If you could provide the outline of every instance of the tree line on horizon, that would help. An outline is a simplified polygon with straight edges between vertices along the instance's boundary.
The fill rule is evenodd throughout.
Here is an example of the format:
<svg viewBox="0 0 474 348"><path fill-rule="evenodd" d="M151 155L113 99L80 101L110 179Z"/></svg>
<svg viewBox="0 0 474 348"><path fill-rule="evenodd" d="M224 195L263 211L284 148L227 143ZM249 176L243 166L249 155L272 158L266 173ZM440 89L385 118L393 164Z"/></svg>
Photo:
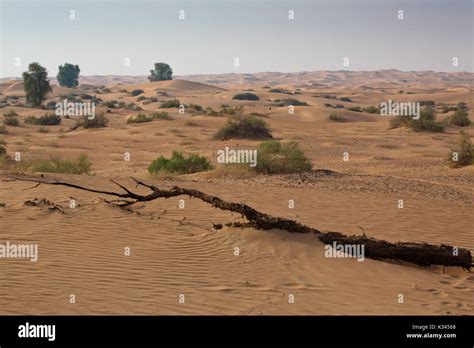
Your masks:
<svg viewBox="0 0 474 348"><path fill-rule="evenodd" d="M34 62L29 64L28 71L23 72L22 76L25 90L27 103L34 107L40 106L47 96L52 90L48 77L47 69L36 62ZM80 69L78 65L67 63L58 67L58 73L56 77L60 86L70 88L76 88L79 84L79 79ZM160 62L161 63L155 63L154 68L150 70L150 74L148 78L150 82L166 80L172 80L173 70L168 64Z"/></svg>

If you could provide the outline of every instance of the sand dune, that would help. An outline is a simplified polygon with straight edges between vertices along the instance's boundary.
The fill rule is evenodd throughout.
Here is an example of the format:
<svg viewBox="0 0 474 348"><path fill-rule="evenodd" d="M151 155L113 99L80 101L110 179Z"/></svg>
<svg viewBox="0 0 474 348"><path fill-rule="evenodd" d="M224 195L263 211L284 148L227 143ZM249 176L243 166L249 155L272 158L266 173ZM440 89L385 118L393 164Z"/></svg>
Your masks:
<svg viewBox="0 0 474 348"><path fill-rule="evenodd" d="M98 108L110 120L107 128L69 130L77 120L63 118L60 125L46 127L50 132L38 131L40 127L23 123L27 116L42 116L46 110L7 105L2 112L13 110L19 114L20 127L9 127L2 137L7 143L7 154L19 152L26 157L57 155L69 160L84 152L92 162L92 175L44 174L94 188L117 190L110 178L135 189L130 175L162 187L181 186L198 189L229 201L246 203L263 212L296 220L322 230L368 235L379 239L451 244L474 251L472 220L474 209L474 166L455 169L448 167L446 160L462 129L474 135L474 128L448 125L445 133L416 133L405 128L389 129L389 119L380 115L346 110L351 106L375 106L388 99L408 101L429 100L450 105L465 101L470 109L474 109L473 90L466 82L473 75L465 73L405 72L389 70L369 72L346 72L258 73L243 82L241 74L202 75L169 81L149 82L141 77L99 76L82 78L80 89L70 89L54 86L50 101L61 95L93 89L97 86L109 86L112 92L100 94L101 99L137 103L144 111ZM0 175L0 240L39 243L39 262L7 259L0 269L0 306L3 314L387 314L451 314L472 315L474 311L474 276L462 269L435 267L426 268L395 262L325 257L323 244L312 235L295 235L281 230L261 231L250 228L232 228L214 229L213 224L242 221L240 215L217 210L198 200L180 197L137 204L129 211L110 206L104 200L107 196L66 188L7 181L3 169ZM160 155L169 156L174 149L206 156L219 169L215 153L226 146L233 148L255 148L261 141L240 139L217 141L212 135L227 122L227 117L180 114L177 108L165 109L175 120L161 120L140 124L126 124L131 115L161 111L159 102L173 98L218 110L222 104L244 107L244 114L257 113L267 122L276 140L297 142L316 170L323 169L333 171L289 175L221 174L219 170L159 180L148 175L147 166ZM63 207L64 214L37 207L25 206L24 201L45 198ZM270 100L292 98L306 102L309 106L296 106L292 115L286 107L277 107ZM147 104L120 90L130 90L143 88L144 96L156 96L159 101ZM0 93L21 95L19 80L0 83ZM261 98L257 101L235 101L233 95L249 88ZM270 92L268 86L276 86L300 93L292 95ZM328 119L333 112L345 117L347 122L335 122ZM328 108L328 104L343 104L345 109ZM69 294L76 294L76 304L69 304ZM71 198L77 202L77 208L68 208ZM397 208L398 199L404 199L404 209ZM296 201L294 210L287 207L290 199ZM349 151L350 161L343 161L344 151ZM124 161L124 152L131 153L131 161ZM178 208L179 198L185 201L185 209ZM178 303L180 293L185 295L185 304ZM124 256L125 247L131 248L131 256ZM451 114L436 114L440 121ZM294 295L295 303L288 303L289 295ZM352 101L339 101L341 97L349 97ZM401 293L405 303L396 301ZM234 256L236 246L241 255Z"/></svg>

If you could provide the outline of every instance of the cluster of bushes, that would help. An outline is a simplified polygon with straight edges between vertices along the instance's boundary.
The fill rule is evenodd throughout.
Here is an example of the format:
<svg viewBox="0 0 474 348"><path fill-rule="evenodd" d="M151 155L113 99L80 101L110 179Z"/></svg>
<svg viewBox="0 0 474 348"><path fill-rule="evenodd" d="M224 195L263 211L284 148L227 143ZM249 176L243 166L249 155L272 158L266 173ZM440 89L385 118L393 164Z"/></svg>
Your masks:
<svg viewBox="0 0 474 348"><path fill-rule="evenodd" d="M147 105L153 103L158 102L158 99L155 97L149 97L141 96L137 98L137 102L143 101L143 105Z"/></svg>
<svg viewBox="0 0 474 348"><path fill-rule="evenodd" d="M416 132L420 132L424 131L429 132L444 132L444 125L440 123L436 122L436 118L433 109L429 108L425 108L421 110L419 119L413 119L412 117L400 116L392 117L390 120L390 128L398 128L404 126L410 128Z"/></svg>
<svg viewBox="0 0 474 348"><path fill-rule="evenodd" d="M253 116L246 116L238 115L240 116L235 116L229 119L228 120L227 124L222 127L215 135L215 139L221 140L236 139L266 139L273 138L266 122L260 118Z"/></svg>
<svg viewBox="0 0 474 348"><path fill-rule="evenodd" d="M181 151L174 151L169 159L162 156L152 162L148 168L149 173L153 174L157 174L161 172L175 173L182 174L188 174L205 171L212 169L212 166L206 157L195 154L189 154L186 158Z"/></svg>
<svg viewBox="0 0 474 348"><path fill-rule="evenodd" d="M338 100L344 102L354 102L348 97L343 97L337 98L339 97L332 95L325 94L321 95L313 95L313 97L329 99Z"/></svg>
<svg viewBox="0 0 474 348"><path fill-rule="evenodd" d="M417 102L421 105L419 106L433 107L435 106L435 102L431 100L422 100Z"/></svg>
<svg viewBox="0 0 474 348"><path fill-rule="evenodd" d="M91 166L91 162L86 154L80 154L76 159L70 160L64 160L57 156L50 156L49 158L43 159L38 160L32 163L32 171L35 172L61 173L70 174L82 174L89 173Z"/></svg>
<svg viewBox="0 0 474 348"><path fill-rule="evenodd" d="M256 101L260 99L256 94L249 92L243 92L245 93L240 93L236 94L231 98L234 100L243 100Z"/></svg>
<svg viewBox="0 0 474 348"><path fill-rule="evenodd" d="M179 100L178 99L174 99L172 100L168 100L161 103L160 108L179 108L181 104Z"/></svg>
<svg viewBox="0 0 474 348"><path fill-rule="evenodd" d="M290 98L286 99L277 99L273 100L274 105L280 107L292 105L293 106L307 106L309 105L305 102L300 101L296 99Z"/></svg>
<svg viewBox="0 0 474 348"><path fill-rule="evenodd" d="M113 109L122 109L136 111L143 111L143 109L139 106L132 102L128 103L128 104L122 101L121 102L117 102L117 100L109 100L111 101L106 101L101 104L105 107Z"/></svg>
<svg viewBox="0 0 474 348"><path fill-rule="evenodd" d="M461 131L460 136L458 148L452 149L452 152L449 157L449 161L453 167L460 167L469 165L474 164L474 146L472 142L471 138L467 132Z"/></svg>
<svg viewBox="0 0 474 348"><path fill-rule="evenodd" d="M141 114L139 114L131 117L127 119L127 123L141 123L150 122L156 120L173 120L173 117L171 116L166 112L155 112L149 115Z"/></svg>
<svg viewBox="0 0 474 348"><path fill-rule="evenodd" d="M50 115L46 114L38 118L34 116L28 116L25 120L24 122L28 124L37 125L47 126L58 125L61 123L61 117L59 116L54 114L50 114Z"/></svg>
<svg viewBox="0 0 474 348"><path fill-rule="evenodd" d="M103 114L105 113L100 113L95 115L95 117L90 119L86 116L82 117L77 120L76 125L74 128L82 127L87 129L90 128L100 128L107 127L109 121L105 115Z"/></svg>
<svg viewBox="0 0 474 348"><path fill-rule="evenodd" d="M19 125L18 114L13 110L3 114L4 118L4 122L3 120L4 125L13 126L17 126Z"/></svg>

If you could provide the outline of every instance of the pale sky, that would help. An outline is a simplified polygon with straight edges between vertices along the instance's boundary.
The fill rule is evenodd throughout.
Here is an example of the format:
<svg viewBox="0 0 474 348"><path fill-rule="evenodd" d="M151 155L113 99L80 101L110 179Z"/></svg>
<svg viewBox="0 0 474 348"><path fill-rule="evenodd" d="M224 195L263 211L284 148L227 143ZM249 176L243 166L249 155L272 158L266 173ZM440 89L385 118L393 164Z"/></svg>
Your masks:
<svg viewBox="0 0 474 348"><path fill-rule="evenodd" d="M0 0L1 21L0 52L0 77L20 76L30 62L36 61L47 67L50 76L57 75L57 66L66 62L80 65L82 75L147 75L155 62L165 62L171 65L175 75L221 73L249 73L267 71L289 72L323 70L372 70L383 69L453 71L473 71L474 10L472 0L291 0L210 0L166 1L152 0L66 1ZM239 57L240 67L233 67L234 57ZM178 19L180 9L185 11L185 20ZM453 68L452 61L454 57L458 58L459 66ZM342 66L344 57L349 58L349 67ZM399 10L403 10L404 20L397 19ZM290 20L287 13L294 10L294 19ZM130 66L124 66L125 58L130 58ZM75 11L75 19L70 19L70 10ZM14 65L17 57L21 66Z"/></svg>

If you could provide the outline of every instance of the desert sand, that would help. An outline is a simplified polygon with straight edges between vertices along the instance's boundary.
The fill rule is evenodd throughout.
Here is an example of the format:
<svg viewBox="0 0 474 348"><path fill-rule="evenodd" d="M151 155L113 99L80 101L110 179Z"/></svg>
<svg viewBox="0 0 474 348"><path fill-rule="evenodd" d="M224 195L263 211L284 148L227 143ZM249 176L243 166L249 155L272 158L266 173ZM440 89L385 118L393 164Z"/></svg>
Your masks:
<svg viewBox="0 0 474 348"><path fill-rule="evenodd" d="M407 241L454 245L474 251L474 166L452 169L446 160L459 135L460 127L448 125L445 133L417 133L405 128L389 129L389 117L326 107L325 103L366 106L375 106L390 99L408 101L430 100L448 105L464 101L470 109L474 108L473 73L404 72L389 70L374 72L328 72L237 74L182 76L172 81L148 82L143 77L83 77L77 90L55 86L48 100L59 100L61 95L82 92L93 94L98 86L105 85L111 92L98 95L102 99L137 103L147 112L159 110L159 103L142 104L122 90L144 89L146 97L156 96L160 102L175 98L186 104L197 104L218 109L221 104L243 106L245 114L256 112L264 115L276 140L296 140L316 169L326 169L333 172L286 175L234 175L217 171L178 176L169 179L150 177L147 166L160 155L168 156L174 150L205 155L216 165L216 151L225 147L254 148L260 141L244 140L215 141L212 136L226 121L227 117L181 114L176 109L166 109L175 119L128 125L125 120L139 111L112 109L106 115L110 121L107 128L67 130L75 124L75 119L63 119L61 125L48 127L49 133L38 132L38 126L23 124L23 120L29 115L42 116L45 110L6 106L1 113L13 110L20 115L21 127L9 127L4 137L9 155L19 151L26 156L58 155L68 159L85 152L91 160L93 175L43 174L89 187L116 190L110 178L133 188L132 176L161 187L181 186L198 189L232 202L243 202L263 212L297 220L317 229L369 236L394 242ZM1 260L0 314L142 314L146 315L179 314L276 314L336 315L359 314L431 315L446 314L474 315L474 275L464 269L433 266L428 268L400 262L325 258L323 243L311 235L298 235L279 230L262 231L251 228L225 227L217 231L212 224L243 220L236 214L218 210L198 200L180 197L134 205L129 211L106 204L103 195L62 187L3 181L8 173L2 172L0 183L0 240L39 244L38 262L26 260ZM269 99L290 97L307 102L310 106L296 106L294 114L288 114L287 107L270 107ZM24 96L22 81L4 80L0 85L2 96ZM64 214L37 207L24 206L24 201L45 198L63 207ZM250 89L260 97L259 101L232 101L233 94ZM270 92L266 86L291 90L300 89L300 93L292 96ZM350 98L353 102L341 102L315 96L325 94ZM333 122L327 119L332 112L346 117L347 122ZM70 198L79 204L73 209L69 209ZM403 210L396 207L399 199L405 201ZM124 152L130 152L131 161L124 161ZM294 209L287 208L290 199L295 201ZM70 294L75 294L76 303L70 304ZM123 255L126 247L131 249L131 256ZM184 209L179 208L180 198L186 203ZM346 150L349 154L349 161L342 160ZM185 302L179 303L179 294L184 294ZM449 113L436 115L441 121ZM289 303L289 295L294 295L294 303ZM466 131L474 134L472 124ZM401 293L405 302L397 302Z"/></svg>

